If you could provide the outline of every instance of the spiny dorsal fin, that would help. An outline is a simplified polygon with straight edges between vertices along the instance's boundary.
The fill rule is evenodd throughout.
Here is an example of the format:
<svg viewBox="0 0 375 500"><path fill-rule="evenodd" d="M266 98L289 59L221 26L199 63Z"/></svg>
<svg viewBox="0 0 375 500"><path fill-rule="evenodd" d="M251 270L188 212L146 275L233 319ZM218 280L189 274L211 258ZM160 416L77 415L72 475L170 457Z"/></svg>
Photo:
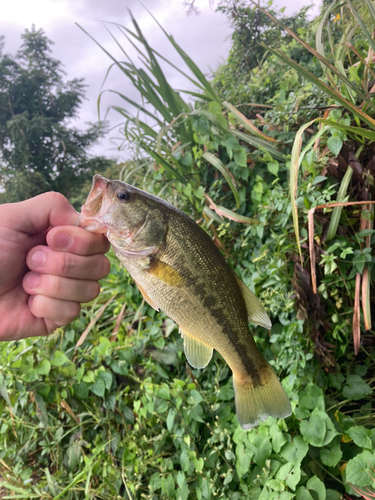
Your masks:
<svg viewBox="0 0 375 500"><path fill-rule="evenodd" d="M190 365L194 368L200 369L206 367L211 359L213 353L213 349L185 331L180 328L181 335L184 340L184 347L185 355Z"/></svg>
<svg viewBox="0 0 375 500"><path fill-rule="evenodd" d="M270 329L272 325L271 321L262 305L259 300L236 274L236 278L241 290L242 295L244 299L248 313L249 321L265 328Z"/></svg>

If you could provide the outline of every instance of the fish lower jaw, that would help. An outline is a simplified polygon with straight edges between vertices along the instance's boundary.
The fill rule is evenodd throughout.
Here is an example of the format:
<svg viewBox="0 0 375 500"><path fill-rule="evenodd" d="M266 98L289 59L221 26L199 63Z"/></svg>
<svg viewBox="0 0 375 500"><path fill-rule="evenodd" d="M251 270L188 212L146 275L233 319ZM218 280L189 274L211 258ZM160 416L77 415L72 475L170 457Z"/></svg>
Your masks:
<svg viewBox="0 0 375 500"><path fill-rule="evenodd" d="M108 230L108 228L104 223L103 225L103 221L99 220L96 218L88 218L81 214L81 216L79 217L77 225L85 229L90 232L101 233L107 234Z"/></svg>

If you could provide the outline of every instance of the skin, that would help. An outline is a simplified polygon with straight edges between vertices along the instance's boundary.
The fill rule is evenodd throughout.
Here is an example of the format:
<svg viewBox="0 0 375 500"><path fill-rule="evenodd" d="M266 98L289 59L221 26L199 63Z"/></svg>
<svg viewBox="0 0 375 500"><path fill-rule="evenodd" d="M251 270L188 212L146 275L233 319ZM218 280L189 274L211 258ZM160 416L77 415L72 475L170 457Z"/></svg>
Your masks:
<svg viewBox="0 0 375 500"><path fill-rule="evenodd" d="M100 289L98 281L109 273L110 265L105 253L109 250L110 244L103 234L90 233L75 225L79 216L65 197L59 193L49 192L20 203L0 205L0 341L16 340L29 337L49 335L57 328L66 325L79 315L81 304L92 300L98 296Z"/></svg>

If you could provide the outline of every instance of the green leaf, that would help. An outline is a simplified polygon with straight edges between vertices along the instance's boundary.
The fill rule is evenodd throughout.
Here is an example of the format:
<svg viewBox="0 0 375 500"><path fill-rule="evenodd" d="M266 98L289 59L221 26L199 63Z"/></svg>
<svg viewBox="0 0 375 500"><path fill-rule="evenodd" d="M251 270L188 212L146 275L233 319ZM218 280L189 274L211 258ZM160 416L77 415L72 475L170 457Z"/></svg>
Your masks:
<svg viewBox="0 0 375 500"><path fill-rule="evenodd" d="M170 394L168 389L164 387L163 387L158 390L157 395L158 397L165 400L169 400L170 398Z"/></svg>
<svg viewBox="0 0 375 500"><path fill-rule="evenodd" d="M87 384L83 382L79 382L81 383L76 384L73 386L74 392L78 397L82 399L86 399L88 396L89 389Z"/></svg>
<svg viewBox="0 0 375 500"><path fill-rule="evenodd" d="M200 393L195 389L191 389L193 390L190 390L190 396L191 396L194 403L195 404L200 404L198 403L204 402L204 400Z"/></svg>
<svg viewBox="0 0 375 500"><path fill-rule="evenodd" d="M189 468L190 462L188 452L188 450L184 449L181 454L180 457L181 470L185 472L187 472Z"/></svg>
<svg viewBox="0 0 375 500"><path fill-rule="evenodd" d="M249 448L253 450L253 460L258 466L263 467L265 466L266 459L269 458L272 452L272 447L270 442L267 428L263 427L259 427L252 430L252 432L248 434Z"/></svg>
<svg viewBox="0 0 375 500"><path fill-rule="evenodd" d="M71 471L74 471L78 466L80 462L81 452L81 446L75 441L73 441L70 445L67 451L68 466Z"/></svg>
<svg viewBox="0 0 375 500"><path fill-rule="evenodd" d="M279 169L279 162L275 161L272 161L267 163L267 168L271 174L272 172L272 174L277 177Z"/></svg>
<svg viewBox="0 0 375 500"><path fill-rule="evenodd" d="M280 430L276 424L274 424L276 428L277 426L277 431L273 433L271 431L272 441L272 446L275 452L279 453L282 447L287 441L286 435Z"/></svg>
<svg viewBox="0 0 375 500"><path fill-rule="evenodd" d="M44 359L34 367L35 372L40 375L48 375L51 369L51 364L49 360L45 359Z"/></svg>
<svg viewBox="0 0 375 500"><path fill-rule="evenodd" d="M300 423L300 427L301 433L305 440L307 442L314 446L321 447L324 443L324 438L326 434L326 423L324 418L325 414L319 410L315 410L308 421L305 420Z"/></svg>
<svg viewBox="0 0 375 500"><path fill-rule="evenodd" d="M226 140L222 142L223 146L224 146L229 149L236 151L239 151L241 148L239 142L233 135L229 135L226 139Z"/></svg>
<svg viewBox="0 0 375 500"><path fill-rule="evenodd" d="M328 466L331 467L335 467L341 459L343 454L339 443L329 448L324 448L320 450L320 457L323 464Z"/></svg>
<svg viewBox="0 0 375 500"><path fill-rule="evenodd" d="M161 484L162 492L169 498L175 498L175 484L174 479L172 474L168 474L167 476L163 476L162 479Z"/></svg>
<svg viewBox="0 0 375 500"><path fill-rule="evenodd" d="M105 382L102 378L98 378L94 384L90 387L90 390L96 395L100 397L104 397L105 391Z"/></svg>
<svg viewBox="0 0 375 500"><path fill-rule="evenodd" d="M104 380L107 391L108 390L111 388L113 380L113 377L111 372L107 370L106 372L101 373L101 378Z"/></svg>
<svg viewBox="0 0 375 500"><path fill-rule="evenodd" d="M121 410L123 414L125 422L129 424L133 424L135 420L134 414L130 408L128 406L124 405L125 406L121 407Z"/></svg>
<svg viewBox="0 0 375 500"><path fill-rule="evenodd" d="M296 500L326 500L326 489L322 481L315 476L314 476L308 480L305 487L303 486L299 488L296 493ZM310 493L314 491L314 494Z"/></svg>
<svg viewBox="0 0 375 500"><path fill-rule="evenodd" d="M62 351L58 350L55 350L53 354L51 360L51 364L54 366L59 367L65 364L66 363L70 363L70 361L67 357Z"/></svg>
<svg viewBox="0 0 375 500"><path fill-rule="evenodd" d="M176 478L176 482L180 488L184 488L183 487L186 483L186 478L185 474L181 471L180 470L177 474Z"/></svg>
<svg viewBox="0 0 375 500"><path fill-rule="evenodd" d="M342 498L343 498L341 494L337 492L330 489L328 489L327 492L326 496L326 500L342 500Z"/></svg>
<svg viewBox="0 0 375 500"><path fill-rule="evenodd" d="M333 136L327 140L327 145L331 152L337 157L341 150L343 145L343 141L337 137Z"/></svg>
<svg viewBox="0 0 375 500"><path fill-rule="evenodd" d="M240 478L246 474L249 470L250 466L250 461L253 455L253 452L246 448L243 442L241 442L237 445L236 450L236 457L237 455L236 468L237 472Z"/></svg>
<svg viewBox="0 0 375 500"><path fill-rule="evenodd" d="M361 253L360 254L353 257L353 264L357 270L358 272L362 274L366 261L366 260L365 256Z"/></svg>
<svg viewBox="0 0 375 500"><path fill-rule="evenodd" d="M280 468L276 474L276 478L281 479L279 480L285 481L286 485L294 491L297 485L301 478L301 474L300 463L294 466L288 462Z"/></svg>
<svg viewBox="0 0 375 500"><path fill-rule="evenodd" d="M366 428L362 426L354 426L356 427L351 427L347 432L348 435L352 438L354 443L358 446L365 448L372 449L371 430Z"/></svg>
<svg viewBox="0 0 375 500"><path fill-rule="evenodd" d="M349 461L345 470L345 473L347 482L357 486L368 486L372 485L374 481L372 476L373 472L372 468L375 468L375 455L367 451L364 451Z"/></svg>
<svg viewBox="0 0 375 500"><path fill-rule="evenodd" d="M349 399L354 400L358 400L364 398L372 393L372 389L360 376L356 375L347 375L347 384L343 390L343 397Z"/></svg>
<svg viewBox="0 0 375 500"><path fill-rule="evenodd" d="M247 156L246 152L244 148L241 148L240 151L235 153L234 156L234 160L236 164L242 167L247 167Z"/></svg>
<svg viewBox="0 0 375 500"><path fill-rule="evenodd" d="M309 445L305 442L301 436L297 436L286 444L280 451L280 455L293 464L299 464L306 455L308 451Z"/></svg>
<svg viewBox="0 0 375 500"><path fill-rule="evenodd" d="M86 383L91 383L95 381L95 375L93 371L91 370L90 370L82 377L82 381Z"/></svg>
<svg viewBox="0 0 375 500"><path fill-rule="evenodd" d="M167 418L166 420L167 428L170 432L173 429L174 421L177 413L175 409L174 408L170 408L168 414Z"/></svg>

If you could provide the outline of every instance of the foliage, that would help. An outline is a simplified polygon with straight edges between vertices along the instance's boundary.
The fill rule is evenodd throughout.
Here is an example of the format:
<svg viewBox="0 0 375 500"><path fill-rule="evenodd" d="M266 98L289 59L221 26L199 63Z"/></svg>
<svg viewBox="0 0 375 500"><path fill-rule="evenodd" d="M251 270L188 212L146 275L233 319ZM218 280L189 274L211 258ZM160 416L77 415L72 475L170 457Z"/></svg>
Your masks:
<svg viewBox="0 0 375 500"><path fill-rule="evenodd" d="M19 51L15 56L0 53L0 159L1 189L6 192L6 198L2 195L3 201L11 202L25 199L49 190L59 191L69 197L76 197L79 193L83 182L92 177L94 172L101 171L109 166L110 162L102 157L90 157L88 150L98 139L102 133L98 125L91 125L87 131L81 132L67 126L67 120L76 116L84 95L84 86L82 80L74 79L64 83L61 63L50 56L52 42L46 36L42 30L37 30L33 27L21 36L23 42Z"/></svg>
<svg viewBox="0 0 375 500"><path fill-rule="evenodd" d="M352 177L340 192L340 181L346 174L350 154L363 154L370 138L351 129L359 124L305 76L290 68L274 52L263 66L252 71L248 88L261 88L265 77L279 65L273 94L267 95L267 111L255 120L250 120L212 87L177 44L170 40L192 72L202 98L191 106L167 82L159 64L160 58L134 22L135 32L124 31L134 41L140 42L146 66L138 67L111 56L149 103L134 116L126 109L116 108L127 119L122 132L136 144L137 158L122 169L121 177L169 200L199 219L244 282L261 298L274 323L270 333L259 327L252 329L259 347L274 368L292 402L293 415L284 420L270 418L251 431L243 432L236 419L230 370L217 352L205 370L192 370L186 363L177 326L147 305L126 272L112 256L112 273L103 281L101 297L84 307L81 317L49 338L2 345L0 356L3 369L0 387L0 460L4 491L22 498L111 499L209 499L219 497L234 500L310 499L329 500L358 497L360 490L374 496L375 445L373 395L375 357L372 331L364 334L356 357L351 337L355 286L352 277L372 265L373 255L367 242L373 231L359 228L360 211L343 211L331 240L325 239L330 213L316 213L319 294L314 294L307 261L307 218L309 209L332 202L337 197L361 193L372 172ZM305 142L299 161L296 205L304 262L300 263L289 195L293 140L300 127L319 117L316 104L330 111L329 120L320 129L317 121L304 128ZM325 79L318 59L308 57L307 73L319 68L319 78ZM289 56L298 41L287 39L283 48ZM154 127L148 126L141 113L155 115ZM369 48L358 31L356 47ZM369 209L363 216L372 219ZM344 56L344 69L350 57ZM303 142L303 132L297 136Z"/></svg>
<svg viewBox="0 0 375 500"><path fill-rule="evenodd" d="M253 119L256 114L254 107L265 105L277 92L280 81L280 75L262 81L262 85L256 85L252 73L276 70L269 59L268 46L279 47L283 50L287 49L296 60L307 63L313 59L297 44L291 44L291 37L256 6L242 0L230 2L223 0L219 4L217 10L226 15L230 24L233 28L231 49L228 58L214 74L214 87L223 99L230 99L233 104L241 104L249 106L246 110ZM271 0L268 4L268 10L283 23L308 40L313 35L307 17L310 7L303 8L293 15L285 15L284 8L278 9Z"/></svg>

